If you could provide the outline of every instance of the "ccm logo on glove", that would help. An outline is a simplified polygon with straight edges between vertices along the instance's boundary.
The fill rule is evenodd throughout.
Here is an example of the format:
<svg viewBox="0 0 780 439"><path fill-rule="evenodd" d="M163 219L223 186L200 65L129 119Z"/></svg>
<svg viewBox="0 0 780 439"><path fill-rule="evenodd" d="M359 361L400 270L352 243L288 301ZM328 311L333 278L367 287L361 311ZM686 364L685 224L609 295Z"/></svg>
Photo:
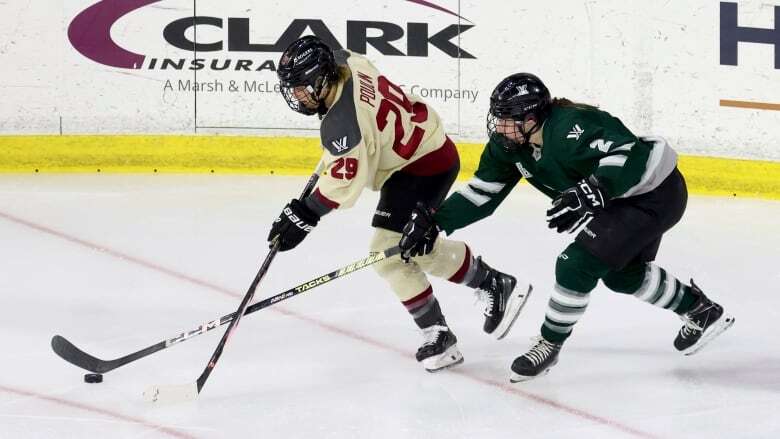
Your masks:
<svg viewBox="0 0 780 439"><path fill-rule="evenodd" d="M552 207L547 212L548 227L560 233L565 231L571 233L591 220L598 212L606 207L606 199L595 176L579 181L572 187L563 191L560 195L553 200Z"/></svg>
<svg viewBox="0 0 780 439"><path fill-rule="evenodd" d="M577 182L580 189L586 197L589 204L592 208L597 208L603 206L602 195L600 192L596 195L588 182L584 180Z"/></svg>

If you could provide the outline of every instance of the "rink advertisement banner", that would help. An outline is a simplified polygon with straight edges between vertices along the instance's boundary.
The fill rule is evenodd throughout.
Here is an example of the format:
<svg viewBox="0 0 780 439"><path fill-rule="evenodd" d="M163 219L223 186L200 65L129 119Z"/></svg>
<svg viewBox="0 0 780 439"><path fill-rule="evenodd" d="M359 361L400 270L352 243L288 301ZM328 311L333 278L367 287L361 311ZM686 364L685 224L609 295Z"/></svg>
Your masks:
<svg viewBox="0 0 780 439"><path fill-rule="evenodd" d="M636 133L664 135L682 153L780 161L780 2L694 0L657 5L651 2L611 0L577 3L558 0L540 3L488 1L425 0L308 2L301 0L252 2L233 0L68 0L59 8L13 1L3 6L4 15L25 26L4 26L0 83L5 92L0 114L0 134L169 134L316 135L317 121L289 111L279 93L275 72L281 51L300 35L315 34L332 46L366 54L384 75L436 108L450 134L461 141L482 142L490 91L500 79L516 71L536 72L556 95L595 104L617 116Z"/></svg>
<svg viewBox="0 0 780 439"><path fill-rule="evenodd" d="M346 1L324 4L299 1L253 4L240 1L104 0L75 8L67 28L68 55L82 72L80 78L114 72L111 80L91 81L90 88L111 87L103 96L121 96L120 90L130 87L147 96L138 112L155 115L155 122L145 121L133 125L111 121L101 132L123 130L144 132L149 130L191 132L198 128L206 130L284 130L316 128L316 121L290 115L281 97L276 77L276 67L281 53L291 42L306 34L315 34L335 49L347 49L372 56L378 64L387 63L406 91L442 102L451 130L457 131L458 104L462 98L473 105L480 91L474 86L462 89L458 86L458 68L461 63L477 61L462 38L476 26L457 11L458 2L433 2L418 0L387 2ZM176 118L165 124L165 118ZM118 72L124 79L115 79ZM129 108L123 103L119 110Z"/></svg>

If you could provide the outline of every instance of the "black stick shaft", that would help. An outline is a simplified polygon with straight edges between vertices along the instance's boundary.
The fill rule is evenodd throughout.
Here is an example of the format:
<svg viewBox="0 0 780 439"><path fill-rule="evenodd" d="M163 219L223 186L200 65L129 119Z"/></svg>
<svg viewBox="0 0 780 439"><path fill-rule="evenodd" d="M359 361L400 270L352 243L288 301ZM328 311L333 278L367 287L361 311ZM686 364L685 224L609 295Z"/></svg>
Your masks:
<svg viewBox="0 0 780 439"><path fill-rule="evenodd" d="M232 333L237 327L256 291L258 285L267 272L269 267L279 250L280 242L276 239L238 308L233 319L228 326L210 359L203 371L196 381L199 394L222 354L225 346ZM299 198L300 201L309 194L314 187L319 178L320 166L318 166L317 170L309 179Z"/></svg>

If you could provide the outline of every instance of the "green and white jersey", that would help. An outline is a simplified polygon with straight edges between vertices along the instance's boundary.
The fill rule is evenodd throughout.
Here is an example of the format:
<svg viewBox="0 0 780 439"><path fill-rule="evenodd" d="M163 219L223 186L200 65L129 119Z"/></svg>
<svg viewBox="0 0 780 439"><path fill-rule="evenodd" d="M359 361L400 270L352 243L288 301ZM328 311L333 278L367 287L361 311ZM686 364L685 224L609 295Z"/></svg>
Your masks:
<svg viewBox="0 0 780 439"><path fill-rule="evenodd" d="M582 179L593 175L597 177L607 198L624 198L642 194L653 190L673 171L677 163L677 155L663 138L638 137L631 133L620 120L603 111L590 107L554 105L542 131L542 148L531 144L520 148L507 149L503 145L506 140L502 135L494 135L484 149L475 175L464 188L449 196L434 216L440 227L448 233L491 215L521 178L525 178L530 184L552 199Z"/></svg>

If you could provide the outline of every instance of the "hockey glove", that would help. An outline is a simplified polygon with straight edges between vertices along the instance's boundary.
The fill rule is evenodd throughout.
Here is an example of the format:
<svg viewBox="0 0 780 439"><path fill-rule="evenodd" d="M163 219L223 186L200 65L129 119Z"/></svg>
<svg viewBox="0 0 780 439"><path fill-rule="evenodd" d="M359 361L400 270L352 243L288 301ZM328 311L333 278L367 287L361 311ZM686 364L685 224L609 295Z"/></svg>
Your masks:
<svg viewBox="0 0 780 439"><path fill-rule="evenodd" d="M606 199L598 185L598 180L593 177L579 181L575 186L564 191L552 201L552 208L547 211L548 228L555 229L560 233L566 231L571 233L587 222L599 211L606 207Z"/></svg>
<svg viewBox="0 0 780 439"><path fill-rule="evenodd" d="M291 250L301 243L318 222L320 218L300 201L295 198L285 206L283 210L273 223L271 230L268 236L269 247L273 247L274 239L278 239L280 243L279 251L284 251Z"/></svg>
<svg viewBox="0 0 780 439"><path fill-rule="evenodd" d="M401 258L407 262L413 257L429 254L433 249L434 244L439 232L438 227L433 217L435 211L426 207L423 203L418 202L416 206L412 211L410 219L403 228L402 236L398 245L402 249Z"/></svg>

